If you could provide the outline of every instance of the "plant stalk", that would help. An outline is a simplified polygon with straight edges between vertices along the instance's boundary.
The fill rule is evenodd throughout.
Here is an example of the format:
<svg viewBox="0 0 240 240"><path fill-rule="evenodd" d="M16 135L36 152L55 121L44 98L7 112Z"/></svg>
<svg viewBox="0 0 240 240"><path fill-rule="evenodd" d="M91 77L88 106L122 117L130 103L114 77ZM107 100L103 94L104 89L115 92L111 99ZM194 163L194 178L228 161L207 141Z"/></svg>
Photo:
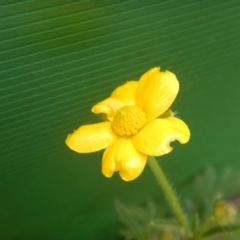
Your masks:
<svg viewBox="0 0 240 240"><path fill-rule="evenodd" d="M185 234L187 234L189 230L189 227L187 219L185 214L178 200L176 195L173 190L160 166L156 160L155 157L151 156L149 156L148 161L148 163L156 178L161 187L166 198L172 210L180 224L184 229L185 230Z"/></svg>

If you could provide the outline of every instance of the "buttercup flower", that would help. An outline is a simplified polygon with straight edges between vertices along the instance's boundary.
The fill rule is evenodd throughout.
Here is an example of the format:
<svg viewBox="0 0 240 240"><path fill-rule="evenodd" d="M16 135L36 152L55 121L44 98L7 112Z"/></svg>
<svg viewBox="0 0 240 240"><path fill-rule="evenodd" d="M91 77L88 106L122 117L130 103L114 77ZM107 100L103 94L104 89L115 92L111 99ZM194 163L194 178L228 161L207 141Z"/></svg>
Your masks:
<svg viewBox="0 0 240 240"><path fill-rule="evenodd" d="M129 81L114 90L109 98L108 98L92 107L92 112L96 114L103 114L107 116L106 121L100 123L82 126L67 137L66 143L69 148L79 153L86 153L98 151L102 149L106 149L103 155L102 164L102 173L107 177L111 177L115 171L119 171L121 178L126 181L132 180L139 176L145 167L148 155L153 156L160 156L171 152L172 148L169 144L173 141L177 140L182 144L188 142L190 136L190 132L186 124L181 120L175 117L173 113L169 109L177 95L179 88L179 84L175 75L169 71L161 72L159 67L151 69L142 75L139 81Z"/></svg>

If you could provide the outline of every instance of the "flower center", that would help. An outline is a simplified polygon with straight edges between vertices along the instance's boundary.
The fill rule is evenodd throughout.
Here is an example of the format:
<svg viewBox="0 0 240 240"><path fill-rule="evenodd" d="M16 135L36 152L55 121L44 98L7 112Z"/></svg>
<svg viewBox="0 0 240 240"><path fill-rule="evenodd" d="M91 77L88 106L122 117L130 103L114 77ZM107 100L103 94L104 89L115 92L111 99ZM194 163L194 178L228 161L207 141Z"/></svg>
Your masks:
<svg viewBox="0 0 240 240"><path fill-rule="evenodd" d="M146 114L143 110L135 106L123 106L123 107L119 109L116 113L112 122L112 128L115 134L119 135L120 136L130 136L135 134L144 126L147 121Z"/></svg>

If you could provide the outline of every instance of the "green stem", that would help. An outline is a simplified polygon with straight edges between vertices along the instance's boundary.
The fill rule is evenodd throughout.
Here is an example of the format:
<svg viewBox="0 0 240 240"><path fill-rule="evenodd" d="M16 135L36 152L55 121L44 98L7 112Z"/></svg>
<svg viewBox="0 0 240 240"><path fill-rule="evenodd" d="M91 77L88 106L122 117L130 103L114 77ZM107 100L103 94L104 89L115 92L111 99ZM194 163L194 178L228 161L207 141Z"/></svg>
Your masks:
<svg viewBox="0 0 240 240"><path fill-rule="evenodd" d="M174 192L167 179L158 163L155 158L156 157L149 156L148 161L149 165L155 176L162 189L167 200L173 212L181 225L184 229L185 231L185 235L188 231L188 224L187 219L181 206L180 205L178 200Z"/></svg>
<svg viewBox="0 0 240 240"><path fill-rule="evenodd" d="M205 221L201 227L194 235L191 239L192 240L197 240L201 239L201 238L206 231L210 228L214 220L213 216L211 214Z"/></svg>

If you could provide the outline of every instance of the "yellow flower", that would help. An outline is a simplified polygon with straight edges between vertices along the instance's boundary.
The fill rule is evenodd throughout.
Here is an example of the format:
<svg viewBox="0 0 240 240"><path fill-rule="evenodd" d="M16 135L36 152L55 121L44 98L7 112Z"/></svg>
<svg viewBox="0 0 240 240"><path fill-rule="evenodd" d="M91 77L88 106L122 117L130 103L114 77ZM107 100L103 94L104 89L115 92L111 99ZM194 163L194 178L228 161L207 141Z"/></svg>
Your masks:
<svg viewBox="0 0 240 240"><path fill-rule="evenodd" d="M67 137L66 143L70 149L80 153L86 153L98 151L102 149L106 149L103 155L102 164L102 173L107 177L111 177L115 171L119 171L121 178L126 181L132 180L139 176L145 167L148 155L155 156L160 156L169 153L172 149L170 142L177 140L181 143L187 143L190 137L190 132L186 124L181 120L175 117L173 113L169 109L177 95L179 88L179 84L175 75L169 71L161 72L159 67L151 69L142 75L139 81L130 81L122 85L114 90L109 98L108 98L92 107L92 112L96 114L104 114L107 116L106 121L100 123L82 126Z"/></svg>

